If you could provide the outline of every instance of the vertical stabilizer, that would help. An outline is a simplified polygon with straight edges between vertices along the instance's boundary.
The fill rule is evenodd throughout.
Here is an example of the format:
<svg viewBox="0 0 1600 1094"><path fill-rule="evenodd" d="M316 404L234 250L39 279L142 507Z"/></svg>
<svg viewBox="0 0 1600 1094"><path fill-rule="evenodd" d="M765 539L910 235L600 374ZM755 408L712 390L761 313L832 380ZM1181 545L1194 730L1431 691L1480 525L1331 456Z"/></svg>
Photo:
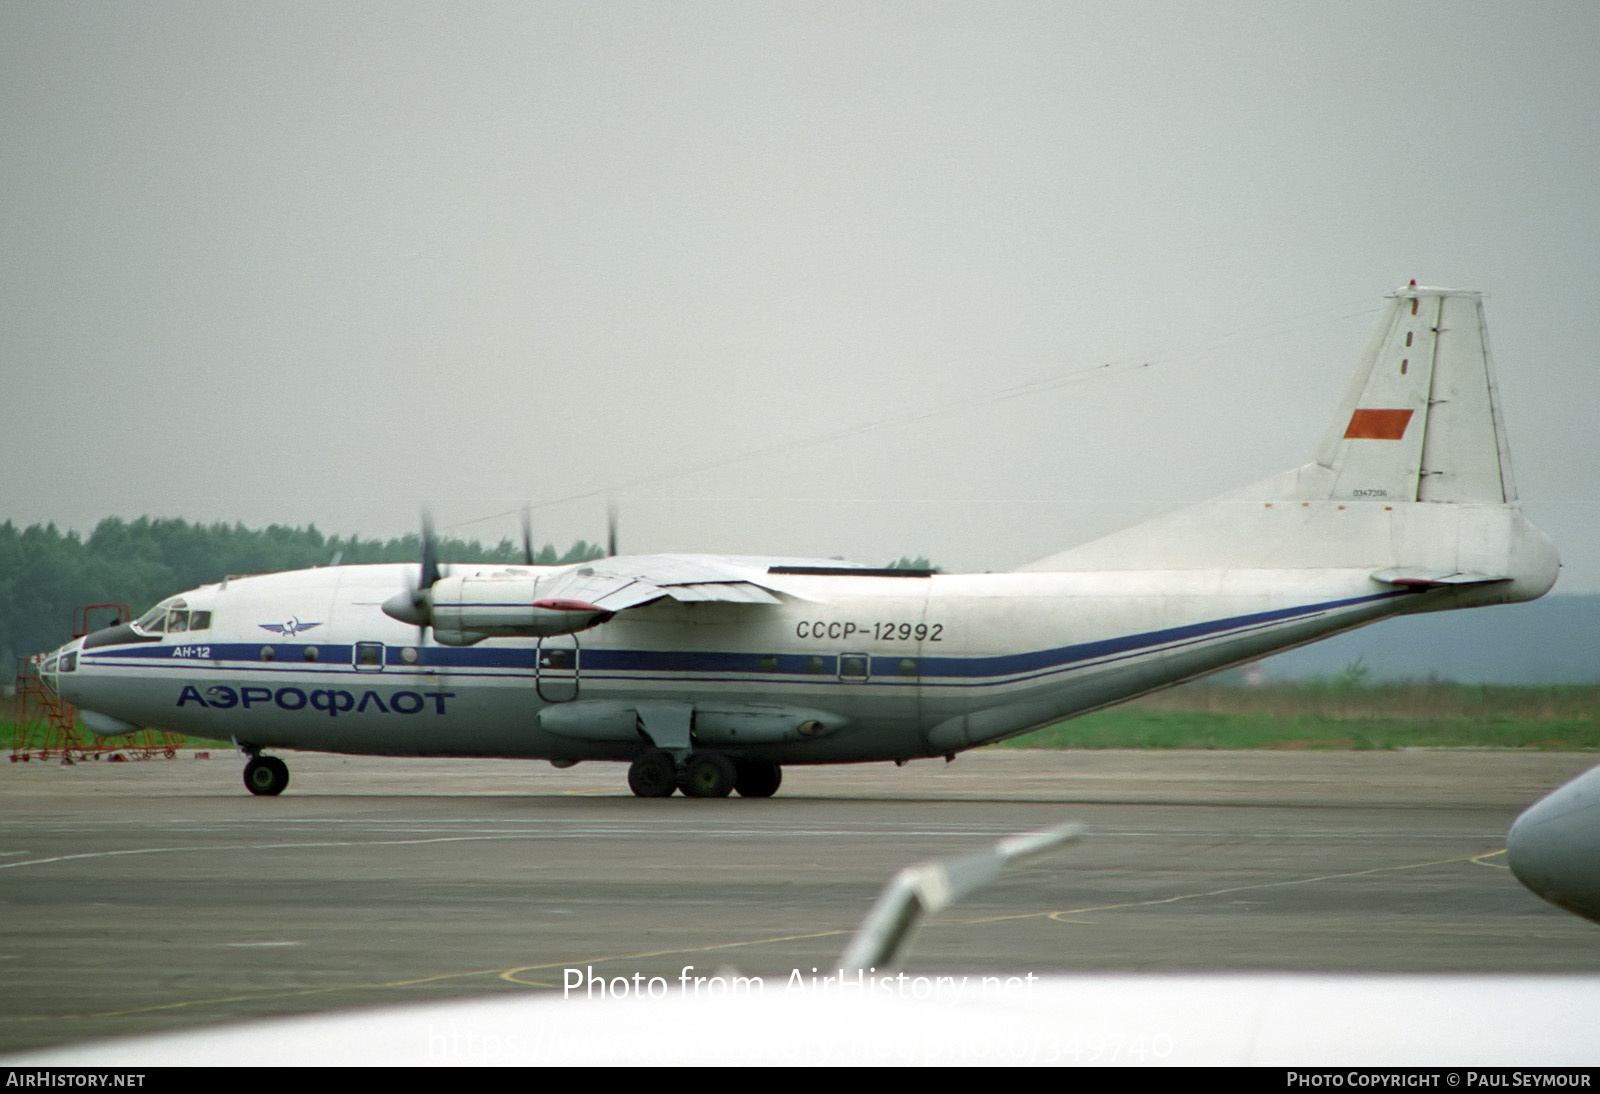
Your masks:
<svg viewBox="0 0 1600 1094"><path fill-rule="evenodd" d="M1399 501L1505 503L1517 500L1488 349L1480 293L1423 287L1413 284L1397 292L1316 461L1332 473L1331 500L1382 499Z"/></svg>
<svg viewBox="0 0 1600 1094"><path fill-rule="evenodd" d="M1020 569L1067 571L1211 569L1223 574L1245 569L1364 570L1378 586L1429 589L1451 586L1458 592L1411 604L1407 611L1534 599L1552 587L1560 565L1553 544L1520 513L1486 337L1481 293L1416 286L1396 291L1314 462L1197 505L1192 505L1029 564Z"/></svg>

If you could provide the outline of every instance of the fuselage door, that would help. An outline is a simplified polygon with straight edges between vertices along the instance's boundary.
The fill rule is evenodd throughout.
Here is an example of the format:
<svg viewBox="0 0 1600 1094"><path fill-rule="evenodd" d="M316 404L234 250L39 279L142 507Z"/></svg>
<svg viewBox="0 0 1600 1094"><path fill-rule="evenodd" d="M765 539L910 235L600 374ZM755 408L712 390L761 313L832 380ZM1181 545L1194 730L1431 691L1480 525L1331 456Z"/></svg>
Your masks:
<svg viewBox="0 0 1600 1094"><path fill-rule="evenodd" d="M548 702L565 702L576 698L579 690L579 649L576 636L572 634L541 637L535 656L535 679L538 696Z"/></svg>

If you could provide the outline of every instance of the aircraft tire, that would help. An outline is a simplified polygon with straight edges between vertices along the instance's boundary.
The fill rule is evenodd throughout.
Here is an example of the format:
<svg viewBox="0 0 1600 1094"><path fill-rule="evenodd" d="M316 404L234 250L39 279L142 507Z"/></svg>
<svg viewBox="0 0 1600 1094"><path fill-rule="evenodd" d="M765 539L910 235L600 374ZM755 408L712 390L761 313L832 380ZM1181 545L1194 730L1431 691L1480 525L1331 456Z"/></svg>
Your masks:
<svg viewBox="0 0 1600 1094"><path fill-rule="evenodd" d="M737 761L735 764L736 776L734 788L741 797L752 798L762 798L771 797L781 785L782 777L781 766L775 763L760 761Z"/></svg>
<svg viewBox="0 0 1600 1094"><path fill-rule="evenodd" d="M244 784L251 793L258 796L275 796L281 794L289 782L289 772L286 764L276 757L260 756L254 758L246 765L243 775Z"/></svg>
<svg viewBox="0 0 1600 1094"><path fill-rule="evenodd" d="M634 795L643 798L663 798L671 796L677 788L675 764L666 752L652 749L640 754L629 767L628 784Z"/></svg>
<svg viewBox="0 0 1600 1094"><path fill-rule="evenodd" d="M701 798L725 798L733 791L737 777L734 765L727 757L715 752L704 752L691 755L687 761L682 787L686 795Z"/></svg>

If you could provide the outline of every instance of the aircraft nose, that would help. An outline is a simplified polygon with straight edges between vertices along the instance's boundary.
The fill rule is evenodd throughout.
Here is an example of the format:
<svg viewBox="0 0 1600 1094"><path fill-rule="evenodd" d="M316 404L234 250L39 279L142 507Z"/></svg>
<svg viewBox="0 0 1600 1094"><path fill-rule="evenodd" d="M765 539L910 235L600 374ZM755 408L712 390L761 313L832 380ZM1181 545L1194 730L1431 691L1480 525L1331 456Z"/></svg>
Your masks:
<svg viewBox="0 0 1600 1094"><path fill-rule="evenodd" d="M62 672L74 672L81 643L80 638L75 640L49 653L40 656L38 662L38 675L40 680L47 689L58 696L61 692L59 678Z"/></svg>
<svg viewBox="0 0 1600 1094"><path fill-rule="evenodd" d="M1507 835L1507 860L1516 878L1537 895L1572 912L1600 923L1600 767L1596 767L1548 794L1528 808L1516 819Z"/></svg>
<svg viewBox="0 0 1600 1094"><path fill-rule="evenodd" d="M53 694L59 694L56 682L56 664L59 651L57 653L44 656L38 659L38 678L45 688Z"/></svg>

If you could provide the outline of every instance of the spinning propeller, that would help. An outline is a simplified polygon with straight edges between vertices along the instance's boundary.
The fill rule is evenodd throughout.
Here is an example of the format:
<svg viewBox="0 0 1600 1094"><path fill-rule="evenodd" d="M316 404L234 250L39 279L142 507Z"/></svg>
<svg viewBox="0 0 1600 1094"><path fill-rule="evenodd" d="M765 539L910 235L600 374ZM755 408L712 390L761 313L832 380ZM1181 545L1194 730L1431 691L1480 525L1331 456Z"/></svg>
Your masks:
<svg viewBox="0 0 1600 1094"><path fill-rule="evenodd" d="M419 631L419 645L425 641L427 627L431 622L431 589L442 575L437 556L437 549L430 512L425 509L422 516L421 545L421 557L418 578L407 590L395 594L384 601L381 609L392 618L416 625Z"/></svg>
<svg viewBox="0 0 1600 1094"><path fill-rule="evenodd" d="M610 618L612 613L592 603L586 596L539 594L544 577L509 573L496 575L498 580L524 583L528 588L517 590L513 597L527 596L528 609L521 618L505 619L505 604L457 603L461 589L453 589L443 612L435 613L434 588L446 575L440 561L430 512L423 510L420 563L415 580L383 601L382 609L389 617L418 627L418 645L426 644L430 626L435 641L448 645L470 644L494 635L540 635L568 633ZM524 508L521 523L523 564L536 567L529 508ZM607 504L606 557L616 557L618 548L618 521L616 504ZM592 576L593 570L578 572ZM502 595L509 586L501 584Z"/></svg>
<svg viewBox="0 0 1600 1094"><path fill-rule="evenodd" d="M531 506L524 505L521 515L521 525L523 556L523 564L527 566L537 565L531 530ZM618 553L618 509L615 500L607 500L607 528L605 557L616 557Z"/></svg>

